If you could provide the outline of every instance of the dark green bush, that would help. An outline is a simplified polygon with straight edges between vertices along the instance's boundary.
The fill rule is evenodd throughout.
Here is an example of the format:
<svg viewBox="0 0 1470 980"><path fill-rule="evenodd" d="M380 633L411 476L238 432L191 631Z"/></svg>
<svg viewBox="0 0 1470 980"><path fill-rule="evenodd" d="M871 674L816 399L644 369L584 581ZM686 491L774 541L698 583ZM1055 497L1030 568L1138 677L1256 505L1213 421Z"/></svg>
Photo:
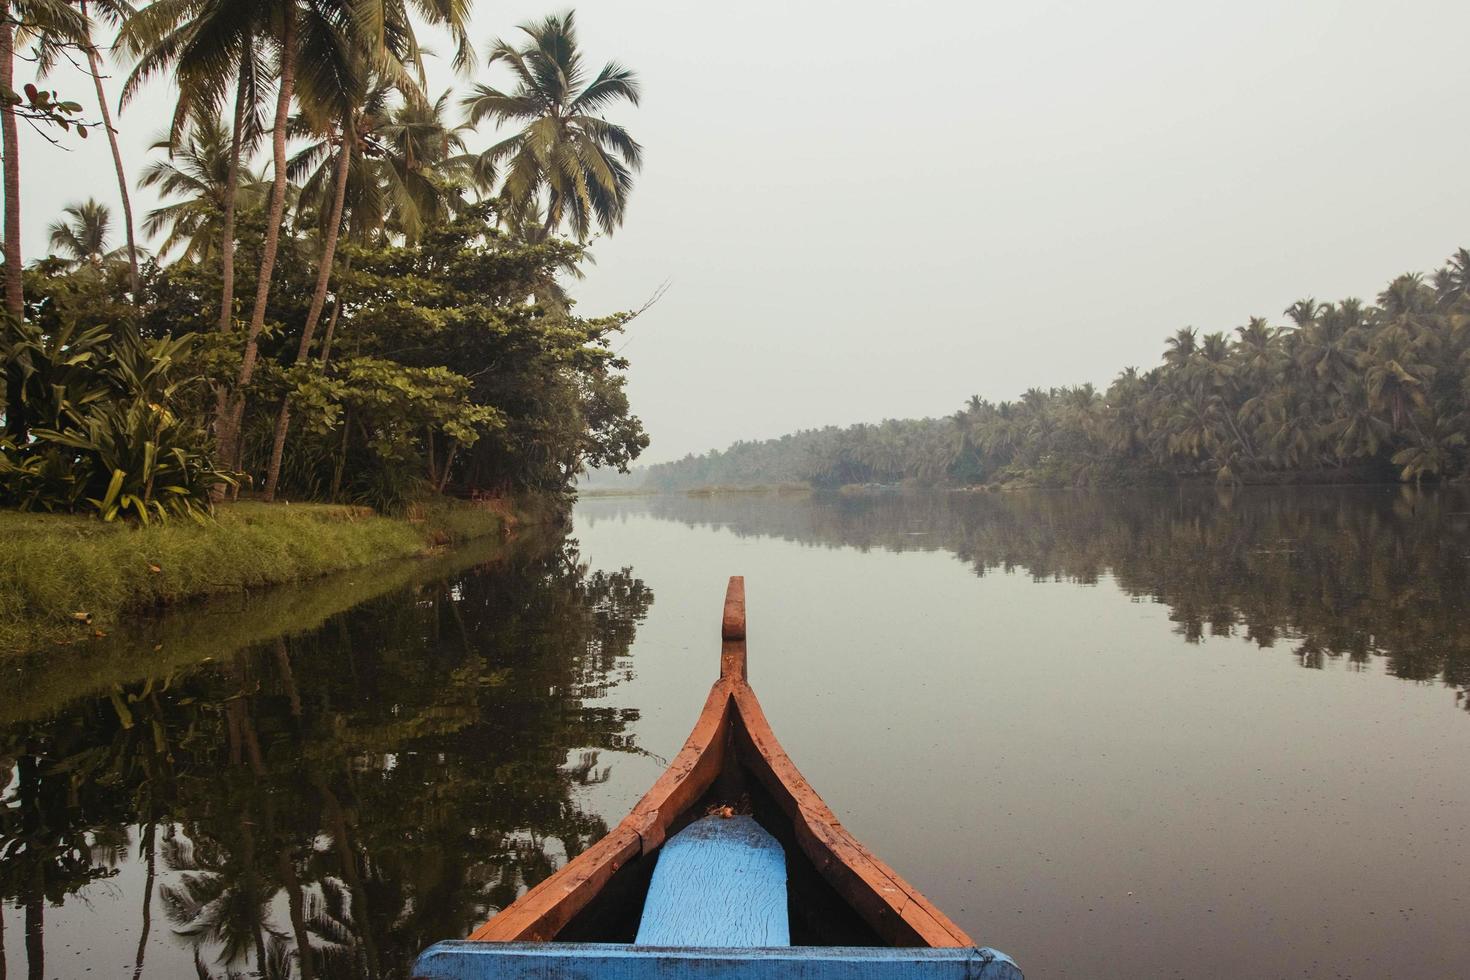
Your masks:
<svg viewBox="0 0 1470 980"><path fill-rule="evenodd" d="M143 522L172 515L200 516L208 511L210 488L232 481L208 456L206 433L174 413L171 404L184 388L204 382L200 377L181 374L179 364L193 343L192 335L144 340L130 323L80 329L69 323L48 332L33 323L11 321L0 332L0 361L20 384L20 398L10 398L10 410L22 417L7 419L8 436L0 445L0 504L25 510L92 511L106 521L129 515Z"/></svg>

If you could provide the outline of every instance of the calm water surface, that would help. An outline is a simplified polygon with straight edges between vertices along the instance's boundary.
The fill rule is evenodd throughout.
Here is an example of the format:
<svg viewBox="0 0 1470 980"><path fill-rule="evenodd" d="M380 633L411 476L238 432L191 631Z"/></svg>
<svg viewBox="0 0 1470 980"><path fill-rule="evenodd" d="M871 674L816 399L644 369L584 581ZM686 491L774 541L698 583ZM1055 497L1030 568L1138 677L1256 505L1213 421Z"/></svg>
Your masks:
<svg viewBox="0 0 1470 980"><path fill-rule="evenodd" d="M6 976L404 976L415 951L437 939L460 936L615 824L679 748L717 668L717 615L727 575L747 575L752 680L783 743L849 828L975 936L1014 955L1032 979L1055 976L1459 976L1470 954L1470 497L1389 490L1282 492L596 499L579 504L571 537L526 534L506 556L481 548L172 614L85 648L0 664L1 889Z"/></svg>

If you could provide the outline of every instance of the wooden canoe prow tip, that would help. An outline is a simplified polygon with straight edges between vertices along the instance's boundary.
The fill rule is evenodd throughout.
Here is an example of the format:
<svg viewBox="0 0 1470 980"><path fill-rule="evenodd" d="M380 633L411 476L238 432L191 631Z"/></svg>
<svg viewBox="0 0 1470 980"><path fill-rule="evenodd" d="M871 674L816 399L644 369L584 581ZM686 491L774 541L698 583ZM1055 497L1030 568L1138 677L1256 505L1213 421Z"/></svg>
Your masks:
<svg viewBox="0 0 1470 980"><path fill-rule="evenodd" d="M743 576L732 576L729 580L723 609L722 628L721 635L723 640L744 640L746 636L745 592Z"/></svg>

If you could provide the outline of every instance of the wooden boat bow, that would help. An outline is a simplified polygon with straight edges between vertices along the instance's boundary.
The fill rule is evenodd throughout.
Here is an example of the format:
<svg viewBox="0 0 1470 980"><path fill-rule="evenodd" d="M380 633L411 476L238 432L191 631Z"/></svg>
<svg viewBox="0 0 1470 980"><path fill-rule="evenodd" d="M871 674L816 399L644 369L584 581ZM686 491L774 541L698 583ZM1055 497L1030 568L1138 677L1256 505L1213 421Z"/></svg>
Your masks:
<svg viewBox="0 0 1470 980"><path fill-rule="evenodd" d="M650 947L606 943L608 929L589 928L588 921L626 913L617 906L642 908L636 887L646 886L664 841L710 811L731 812L730 802L758 799L757 819L779 835L790 864L797 861L810 880L805 894L835 895L854 925L867 930L864 941L792 946L785 956L810 959L825 950L832 962L866 962L860 946L907 947L916 951L906 962L928 964L920 973L880 973L884 976L958 976L1018 980L1022 974L1004 954L977 948L971 938L913 887L857 841L805 779L775 737L748 679L744 580L737 575L729 580L722 614L720 672L684 745L652 787L608 834L474 931L467 942L438 944L420 959L420 969L436 950L452 947L458 956L476 949L474 943L504 943L506 954L534 948L566 949L592 938L599 944L576 947L621 961L640 958ZM754 953L775 954L769 949L737 954L722 950L748 966ZM734 973L690 973L701 976L756 976L736 969ZM791 906L800 912L797 890L791 891ZM954 968L959 963L965 971L957 974L934 970ZM424 976L459 976L430 970ZM840 971L811 976L848 976ZM851 976L880 976L860 970Z"/></svg>
<svg viewBox="0 0 1470 980"><path fill-rule="evenodd" d="M660 778L620 824L598 842L476 930L469 939L483 941L546 941L553 938L624 863L661 846L674 822L708 790L725 767L727 753L744 750L741 757L791 818L803 852L889 944L904 946L959 947L975 945L971 938L902 878L853 838L797 769L774 735L747 677L744 577L731 577L723 608L721 671L686 742Z"/></svg>

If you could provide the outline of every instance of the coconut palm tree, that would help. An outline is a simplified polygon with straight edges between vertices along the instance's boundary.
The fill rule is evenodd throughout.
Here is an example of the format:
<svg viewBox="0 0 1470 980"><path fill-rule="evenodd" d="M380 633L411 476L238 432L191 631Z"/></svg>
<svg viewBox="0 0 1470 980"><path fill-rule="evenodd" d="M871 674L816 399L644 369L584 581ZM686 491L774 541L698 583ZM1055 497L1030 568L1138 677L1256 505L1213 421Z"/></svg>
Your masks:
<svg viewBox="0 0 1470 980"><path fill-rule="evenodd" d="M410 241L416 239L427 222L445 214L447 194L431 171L448 160L452 151L459 151L462 162L464 148L459 128L448 128L443 121L447 92L431 107L394 58L377 59L376 70L366 62L373 54L360 48L353 52L353 71L340 73L316 84L293 128L317 135L317 141L291 161L287 176L318 163L304 187L306 199L321 198L326 188L331 187L331 204L319 210L325 219L318 278L294 363L306 363L325 302L350 185L354 157L377 164L358 184L359 200L385 197ZM274 500L289 422L289 393L278 410L264 492L266 501ZM395 112L388 110L394 90L403 93L403 105ZM379 206L371 219L380 223L384 209ZM387 194L370 194L380 186L386 188ZM330 159L331 179L324 173Z"/></svg>
<svg viewBox="0 0 1470 980"><path fill-rule="evenodd" d="M106 132L117 178L123 214L123 223L129 267L129 281L131 290L136 297L139 290L138 250L134 232L134 223L128 179L111 114L103 80L103 73L97 47L91 36L94 18L100 18L110 27L117 28L133 10L124 0L90 0L80 0L78 11L86 21L87 37L84 47L89 73L92 78L103 128Z"/></svg>
<svg viewBox="0 0 1470 980"><path fill-rule="evenodd" d="M427 228L446 222L468 205L465 195L473 181L475 158L467 152L464 137L471 127L467 124L451 125L447 119L451 93L448 89L432 102L410 93L379 123L365 149L376 160L386 197L384 215L390 229L409 242L416 242Z"/></svg>
<svg viewBox="0 0 1470 980"><path fill-rule="evenodd" d="M1175 334L1166 340L1166 347L1163 359L1168 367L1176 369L1182 368L1194 355L1198 347L1196 329L1192 327L1185 327L1177 330Z"/></svg>
<svg viewBox="0 0 1470 980"><path fill-rule="evenodd" d="M1402 330L1390 329L1382 330L1359 359L1370 404L1374 409L1388 413L1396 431L1406 431L1406 425L1418 431L1417 410L1428 409L1426 389L1435 372L1434 365L1419 359L1415 345Z"/></svg>
<svg viewBox="0 0 1470 980"><path fill-rule="evenodd" d="M109 141L123 209L130 274L130 288L135 295L139 286L136 243L134 239L129 183L114 128L103 82L104 75L96 43L93 39L94 13L109 25L116 28L133 10L125 0L78 0L74 20L69 18L64 25L50 25L61 29L48 29L40 25L24 25L33 43L32 57L38 76L47 76L62 58L74 65L73 50L80 50L87 61L86 71L92 80L98 103L98 111Z"/></svg>
<svg viewBox="0 0 1470 980"><path fill-rule="evenodd" d="M1300 327L1297 333L1297 364L1301 370L1313 374L1327 390L1340 392L1356 369L1357 360L1360 355L1364 316L1361 304L1354 300L1345 300L1335 306L1329 304L1319 308L1316 316Z"/></svg>
<svg viewBox="0 0 1470 980"><path fill-rule="evenodd" d="M160 193L174 199L149 212L144 221L143 232L151 237L165 232L166 236L158 251L161 256L182 247L185 260L202 261L223 257L233 244L233 210L238 199L248 205L263 201L265 186L262 175L245 167L243 185L234 152L233 137L216 118L200 117L190 125L180 143L167 134L161 135L151 148L167 152L169 156L146 167L140 179L140 187L157 188Z"/></svg>
<svg viewBox="0 0 1470 980"><path fill-rule="evenodd" d="M86 201L69 205L63 209L64 218L53 223L49 229L49 243L51 248L73 266L86 264L100 265L113 254L107 247L112 218L109 207L89 197Z"/></svg>
<svg viewBox="0 0 1470 980"><path fill-rule="evenodd" d="M125 103L147 79L161 73L176 77L178 97L169 134L173 144L181 143L190 120L207 120L216 128L232 84L234 92L232 119L217 235L221 268L221 290L216 329L223 334L233 329L235 309L235 229L242 161L262 132L261 111L265 98L266 70L263 47L269 5L249 0L155 0L126 21L117 42L138 60L122 91ZM215 436L221 438L228 410L228 390L224 384L215 384Z"/></svg>
<svg viewBox="0 0 1470 980"><path fill-rule="evenodd" d="M364 87L362 92L340 91L309 105L303 114L306 126L322 137L315 148L320 154L335 158L331 165L331 203L326 209L317 281L294 362L300 364L308 360L316 328L325 303L349 187L352 162L360 140L362 123L382 115L382 104L388 93L386 86L370 84L366 72L356 76ZM277 416L264 491L265 501L274 501L289 422L290 391L283 396ZM328 183L319 169L315 175L318 191Z"/></svg>
<svg viewBox="0 0 1470 980"><path fill-rule="evenodd" d="M367 90L366 73L376 70L397 81L408 79L408 66L420 58L406 0L268 0L266 18L275 41L278 86L272 135L273 179L254 304L228 414L219 429L223 458L239 463L241 422L258 355L259 334L263 330L284 213L289 162L287 155L290 108L299 80L302 105L331 107ZM460 0L419 0L412 8L432 23L445 25L460 41L460 62L468 65L468 53L463 42L469 7Z"/></svg>
<svg viewBox="0 0 1470 980"><path fill-rule="evenodd" d="M208 120L209 127L217 129L232 87L234 99L218 235L222 277L218 330L229 331L234 317L234 261L237 197L242 161L262 132L261 112L266 86L263 41L265 6L250 0L156 0L125 21L117 43L138 59L122 91L125 104L150 77L171 74L177 79L178 96L169 132L171 144L182 144L194 120Z"/></svg>
<svg viewBox="0 0 1470 980"><path fill-rule="evenodd" d="M517 87L509 93L480 82L462 102L472 126L487 120L522 127L519 132L489 147L479 158L480 177L487 185L504 164L505 177L501 192L511 208L528 206L545 196L545 228L551 232L566 224L579 240L587 240L594 225L609 234L622 223L635 172L641 167L642 148L625 129L605 120L600 113L621 100L637 105L641 94L635 72L611 60L589 80L578 43L573 12L520 26L529 41L520 48L498 39L492 43L489 62L508 65Z"/></svg>
<svg viewBox="0 0 1470 980"><path fill-rule="evenodd" d="M77 9L64 0L0 0L0 149L3 153L4 223L3 232L5 265L4 298L6 311L18 320L24 317L21 240L20 158L16 107L20 100L14 85L14 64L17 48L36 46L44 49L65 43L81 43L86 35L86 22ZM24 407L8 402L7 429L12 434L25 433ZM7 390L17 391L21 385L12 382Z"/></svg>

